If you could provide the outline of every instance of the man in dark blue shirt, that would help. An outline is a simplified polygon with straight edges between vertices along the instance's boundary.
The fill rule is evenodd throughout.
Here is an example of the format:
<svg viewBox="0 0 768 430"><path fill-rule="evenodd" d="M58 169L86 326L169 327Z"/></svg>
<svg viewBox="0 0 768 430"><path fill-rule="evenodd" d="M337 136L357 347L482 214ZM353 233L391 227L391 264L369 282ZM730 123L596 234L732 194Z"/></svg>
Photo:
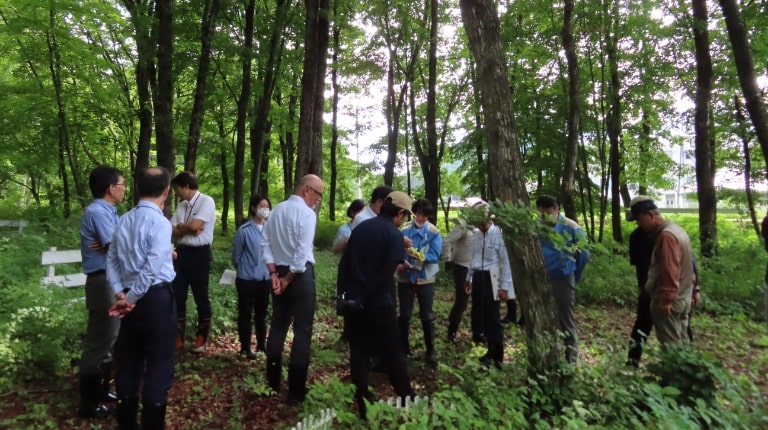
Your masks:
<svg viewBox="0 0 768 430"><path fill-rule="evenodd" d="M165 429L165 416L168 392L173 380L174 360L174 340L176 336L176 301L171 287L175 276L172 257L172 224L164 217L162 208L170 188L170 174L163 168L145 168L136 175L137 189L140 200L136 207L121 217L115 230L107 257L107 276L116 299L115 304L109 311L109 315L123 319L114 348L118 402L116 413L118 429L137 429L138 392L141 386L143 405L141 430Z"/></svg>
<svg viewBox="0 0 768 430"><path fill-rule="evenodd" d="M106 418L110 413L104 405L100 404L100 400L117 400L109 391L111 375L112 350L119 328L119 319L108 316L108 311L114 303L114 297L106 276L106 255L114 230L119 218L115 206L123 201L126 185L122 172L114 167L100 166L92 170L89 177L89 186L94 199L84 212L80 225L80 236L83 271L86 275L85 296L88 319L79 368L80 390L80 404L78 415L82 418Z"/></svg>
<svg viewBox="0 0 768 430"><path fill-rule="evenodd" d="M360 305L358 309L345 312L345 324L349 331L351 380L356 387L355 399L362 419L366 419L365 399L372 400L368 388L369 357L372 352L380 351L390 373L390 379L397 394L403 399L414 394L407 371L406 359L398 331L394 273L404 264L406 257L402 232L398 229L411 213L411 199L406 193L395 191L387 196L377 217L362 222L353 230L339 265L337 291L343 293L344 300L356 302Z"/></svg>

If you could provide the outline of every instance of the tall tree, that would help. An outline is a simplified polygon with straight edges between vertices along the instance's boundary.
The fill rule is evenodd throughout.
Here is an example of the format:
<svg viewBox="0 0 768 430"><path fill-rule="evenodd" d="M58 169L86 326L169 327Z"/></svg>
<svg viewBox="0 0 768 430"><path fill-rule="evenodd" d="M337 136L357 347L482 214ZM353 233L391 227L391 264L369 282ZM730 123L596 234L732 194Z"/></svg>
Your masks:
<svg viewBox="0 0 768 430"><path fill-rule="evenodd" d="M618 23L619 17L619 11L618 0L605 0L606 14L610 23L605 34L605 39L609 76L609 106L607 120L607 128L610 144L609 164L611 188L611 212L612 238L618 243L622 243L623 239L621 230L622 212L620 188L622 184L622 174L623 167L621 158L622 104L620 93L621 81L619 75L618 45L619 33ZM606 11L610 8L611 12Z"/></svg>
<svg viewBox="0 0 768 430"><path fill-rule="evenodd" d="M709 34L707 29L708 21L708 14L706 0L692 0L692 20L697 76L696 81L694 125L695 137L695 156L699 220L699 233L701 244L701 252L704 257L713 257L716 251L717 240L716 211L717 204L714 180L715 176L715 155L714 140L710 133L712 78L712 62L710 52Z"/></svg>
<svg viewBox="0 0 768 430"><path fill-rule="evenodd" d="M251 90L251 70L253 59L253 44L255 0L248 0L245 11L245 26L243 36L243 48L240 52L241 68L241 91L237 101L237 112L235 128L236 137L234 167L233 171L234 179L234 212L236 225L240 225L244 219L244 183L245 176L244 167L245 161L246 127Z"/></svg>
<svg viewBox="0 0 768 430"><path fill-rule="evenodd" d="M564 15L562 31L562 37L563 47L567 61L568 79L568 98L569 102L568 119L567 146L561 186L561 202L566 216L574 220L578 217L573 197L574 187L574 179L577 169L580 126L580 85L579 69L573 30L574 0L565 0L564 7Z"/></svg>
<svg viewBox="0 0 768 430"><path fill-rule="evenodd" d="M153 95L156 125L156 140L158 165L166 168L173 173L176 169L175 160L173 127L174 123L173 112L173 98L174 94L173 73L173 0L156 0L155 5L157 20L157 78L156 83L153 87ZM166 204L164 210L169 217L171 204Z"/></svg>
<svg viewBox="0 0 768 430"><path fill-rule="evenodd" d="M205 0L205 4L203 14L201 21L201 30L200 35L201 47L199 59L195 92L189 127L185 156L184 169L188 171L195 171L200 135L204 117L208 75L210 67L211 46L215 30L217 16L220 4L220 0Z"/></svg>
<svg viewBox="0 0 768 430"><path fill-rule="evenodd" d="M517 133L511 101L512 97L505 58L500 41L500 22L494 2L490 0L460 0L461 15L475 61L481 102L484 115L488 149L495 156L489 158L489 177L496 196L505 201L529 203L517 140ZM540 244L535 236L525 235L518 241L506 241L518 294L525 314L528 349L528 360L531 371L535 373L546 374L556 368L562 356L562 347L558 341L556 311L543 262Z"/></svg>
<svg viewBox="0 0 768 430"><path fill-rule="evenodd" d="M727 28L737 72L746 103L746 108L749 113L757 138L762 150L766 165L765 174L768 179L768 115L757 82L746 29L737 4L736 0L719 0Z"/></svg>

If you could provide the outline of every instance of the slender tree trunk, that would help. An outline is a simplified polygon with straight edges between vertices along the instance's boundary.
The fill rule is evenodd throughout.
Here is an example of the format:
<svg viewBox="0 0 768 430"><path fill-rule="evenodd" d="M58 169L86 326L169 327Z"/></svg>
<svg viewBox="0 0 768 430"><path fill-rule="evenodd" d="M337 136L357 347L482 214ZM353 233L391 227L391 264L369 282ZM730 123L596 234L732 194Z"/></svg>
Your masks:
<svg viewBox="0 0 768 430"><path fill-rule="evenodd" d="M500 41L500 23L496 8L492 0L460 0L462 18L477 67L480 97L484 115L489 153L494 154L489 160L489 175L496 196L504 201L521 201L527 205L528 198L519 150L507 67ZM506 241L514 274L516 291L521 302L525 318L528 344L527 352L531 374L547 374L556 369L562 356L562 346L559 340L555 305L544 266L539 241L535 236L525 235L514 241Z"/></svg>
<svg viewBox="0 0 768 430"><path fill-rule="evenodd" d="M330 146L330 181L328 185L329 189L329 216L331 221L335 221L336 207L337 181L338 170L337 163L337 156L339 136L338 129L338 110L339 100L338 65L340 46L340 30L337 3L334 1L334 26L332 35L333 43L332 66L331 72L332 96L332 134Z"/></svg>
<svg viewBox="0 0 768 430"><path fill-rule="evenodd" d="M737 4L736 0L719 0L724 17L733 52L733 56L742 90L746 101L746 108L749 113L759 143L762 150L766 166L764 173L768 179L768 115L757 82L746 29Z"/></svg>
<svg viewBox="0 0 768 430"><path fill-rule="evenodd" d="M218 130L220 145L219 161L222 186L222 198L221 207L222 211L221 220L221 234L225 237L228 233L228 221L231 190L228 170L227 149L227 143L228 134L227 134L224 122L223 114L219 114L216 119Z"/></svg>
<svg viewBox="0 0 768 430"><path fill-rule="evenodd" d="M296 119L296 106L298 101L292 90L288 103L288 118L286 122L284 139L283 137L280 142L283 165L284 194L286 197L293 193L294 163L296 155L296 144L294 134Z"/></svg>
<svg viewBox="0 0 768 430"><path fill-rule="evenodd" d="M622 179L621 142L621 121L622 117L621 110L620 85L618 58L618 27L617 22L619 18L618 1L614 0L609 29L606 32L606 47L609 73L610 77L609 84L609 92L610 108L608 112L607 127L610 144L609 166L611 185L611 193L612 237L618 244L623 242L621 227L622 219L621 190Z"/></svg>
<svg viewBox="0 0 768 430"><path fill-rule="evenodd" d="M249 99L251 92L251 72L252 60L255 4L255 0L248 0L245 13L244 45L241 55L241 91L237 104L236 133L234 169L234 184L233 188L234 194L234 200L235 224L239 226L245 218L244 207L244 184L245 174L244 169L245 159L246 125L248 114Z"/></svg>
<svg viewBox="0 0 768 430"><path fill-rule="evenodd" d="M694 116L696 173L697 183L697 193L699 204L699 233L701 245L701 252L704 257L710 258L715 255L717 243L716 206L717 201L714 182L715 170L715 153L714 142L710 132L711 101L712 83L712 66L709 37L707 28L708 16L706 0L692 0L693 28L697 77L697 83L695 95L695 112Z"/></svg>
<svg viewBox="0 0 768 430"><path fill-rule="evenodd" d="M758 222L751 183L751 177L752 173L751 169L750 140L741 130L747 130L746 120L740 98L734 94L734 104L735 116L738 124L739 136L742 142L742 149L744 157L744 180L748 209L753 228L759 240L763 240Z"/></svg>
<svg viewBox="0 0 768 430"><path fill-rule="evenodd" d="M185 170L195 172L198 147L199 146L201 130L204 118L207 86L207 79L210 66L211 45L215 32L216 20L220 3L220 0L206 0L201 23L201 50L198 65L198 69L196 86L188 134L187 145L185 155Z"/></svg>
<svg viewBox="0 0 768 430"><path fill-rule="evenodd" d="M279 73L283 49L285 41L282 35L285 29L287 13L290 6L286 0L277 0L268 50L269 54L263 70L263 89L260 97L255 100L254 105L255 117L250 132L252 169L251 174L251 193L265 192L260 185L265 179L262 170L263 159L268 157L268 151L264 148L268 144L269 136L267 132L272 100L277 79L276 78Z"/></svg>
<svg viewBox="0 0 768 430"><path fill-rule="evenodd" d="M574 179L577 169L579 142L580 118L580 81L577 54L573 33L573 22L574 0L565 0L564 7L564 21L562 31L563 46L567 62L569 84L568 93L569 102L568 123L568 130L566 154L561 185L561 202L566 216L575 220L578 216L573 197L574 185Z"/></svg>
<svg viewBox="0 0 768 430"><path fill-rule="evenodd" d="M175 170L174 138L173 129L174 120L173 115L173 71L172 67L173 51L173 0L156 0L157 25L157 84L155 88L154 102L156 126L156 141L158 165L166 168L173 174ZM171 214L171 198L170 193L163 210L168 218Z"/></svg>

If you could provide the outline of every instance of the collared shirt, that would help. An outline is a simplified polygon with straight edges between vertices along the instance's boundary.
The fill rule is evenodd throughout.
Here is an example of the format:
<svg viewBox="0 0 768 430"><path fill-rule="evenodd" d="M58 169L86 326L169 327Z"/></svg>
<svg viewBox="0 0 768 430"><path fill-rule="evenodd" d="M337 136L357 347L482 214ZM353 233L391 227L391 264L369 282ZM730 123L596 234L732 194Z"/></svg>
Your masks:
<svg viewBox="0 0 768 430"><path fill-rule="evenodd" d="M377 217L377 215L371 208L369 204L361 211L356 215L352 222L351 226L351 230L353 230L363 221Z"/></svg>
<svg viewBox="0 0 768 430"><path fill-rule="evenodd" d="M237 271L237 278L248 280L262 281L269 279L269 272L267 267L264 263L261 256L263 236L263 224L261 227L252 220L248 220L238 228L234 240L231 260Z"/></svg>
<svg viewBox="0 0 768 430"><path fill-rule="evenodd" d="M439 269L439 261L442 250L442 236L436 226L428 222L420 227L413 222L409 222L402 230L404 236L412 239L412 247L416 250L423 253L425 258L423 262L417 261L414 257L408 256L408 262L416 267L421 266L419 270L412 270L404 271L399 273L399 282L403 283L422 284L431 284L435 283L437 273Z"/></svg>
<svg viewBox="0 0 768 430"><path fill-rule="evenodd" d="M586 247L587 241L585 233L577 223L559 213L556 223L551 228L563 238L563 243L555 244L550 237L545 234L539 236L545 266L550 278L562 278L574 273L576 282L580 281L582 272L591 257Z"/></svg>
<svg viewBox="0 0 768 430"><path fill-rule="evenodd" d="M301 197L292 194L288 199L275 206L265 225L262 246L264 263L285 266L289 266L291 273L304 273L308 262L314 264L313 243L317 221L317 216Z"/></svg>
<svg viewBox="0 0 768 430"><path fill-rule="evenodd" d="M83 272L87 274L100 270L106 270L106 253L97 251L90 248L91 244L96 241L100 242L103 247L107 247L110 244L115 227L119 219L116 208L103 199L95 199L86 209L80 222L80 233L81 249Z"/></svg>
<svg viewBox="0 0 768 430"><path fill-rule="evenodd" d="M473 232L472 241L472 258L466 280L471 281L475 271L487 271L499 267L500 271L500 275L499 279L500 283L499 288L511 292L512 290L512 274L506 247L504 243L501 229L495 225L491 225L487 232L483 233L481 230L477 229Z"/></svg>
<svg viewBox="0 0 768 430"><path fill-rule="evenodd" d="M210 196L200 193L198 190L189 201L184 200L178 203L176 210L171 220L172 227L196 219L203 221L203 231L198 235L186 235L178 240L179 244L191 246L195 246L212 245L214 235L213 233L216 216L214 200Z"/></svg>
<svg viewBox="0 0 768 430"><path fill-rule="evenodd" d="M450 261L457 265L469 268L472 258L471 239L473 234L474 229L466 224L464 221L462 221L454 227L444 239L443 254L443 259Z"/></svg>
<svg viewBox="0 0 768 430"><path fill-rule="evenodd" d="M115 231L107 256L107 278L116 294L127 288L131 290L125 295L128 302L135 303L143 297L152 285L173 281L175 274L172 258L172 227L158 206L145 200L141 200L136 207L121 217Z"/></svg>

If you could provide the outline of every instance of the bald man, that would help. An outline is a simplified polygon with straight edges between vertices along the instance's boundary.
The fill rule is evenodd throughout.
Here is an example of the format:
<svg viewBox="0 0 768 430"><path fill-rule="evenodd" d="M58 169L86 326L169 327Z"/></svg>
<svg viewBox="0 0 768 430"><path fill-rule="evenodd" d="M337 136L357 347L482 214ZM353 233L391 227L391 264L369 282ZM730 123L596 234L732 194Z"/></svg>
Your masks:
<svg viewBox="0 0 768 430"><path fill-rule="evenodd" d="M309 174L300 179L292 196L274 207L265 225L262 245L264 262L268 268L272 284L273 310L266 350L267 360L266 374L269 386L276 392L280 390L284 344L289 326L293 323L294 337L289 361L287 402L294 405L302 403L307 395L306 381L310 357L310 347L316 301L313 243L317 220L316 210L322 200L324 189L323 181L316 175Z"/></svg>

